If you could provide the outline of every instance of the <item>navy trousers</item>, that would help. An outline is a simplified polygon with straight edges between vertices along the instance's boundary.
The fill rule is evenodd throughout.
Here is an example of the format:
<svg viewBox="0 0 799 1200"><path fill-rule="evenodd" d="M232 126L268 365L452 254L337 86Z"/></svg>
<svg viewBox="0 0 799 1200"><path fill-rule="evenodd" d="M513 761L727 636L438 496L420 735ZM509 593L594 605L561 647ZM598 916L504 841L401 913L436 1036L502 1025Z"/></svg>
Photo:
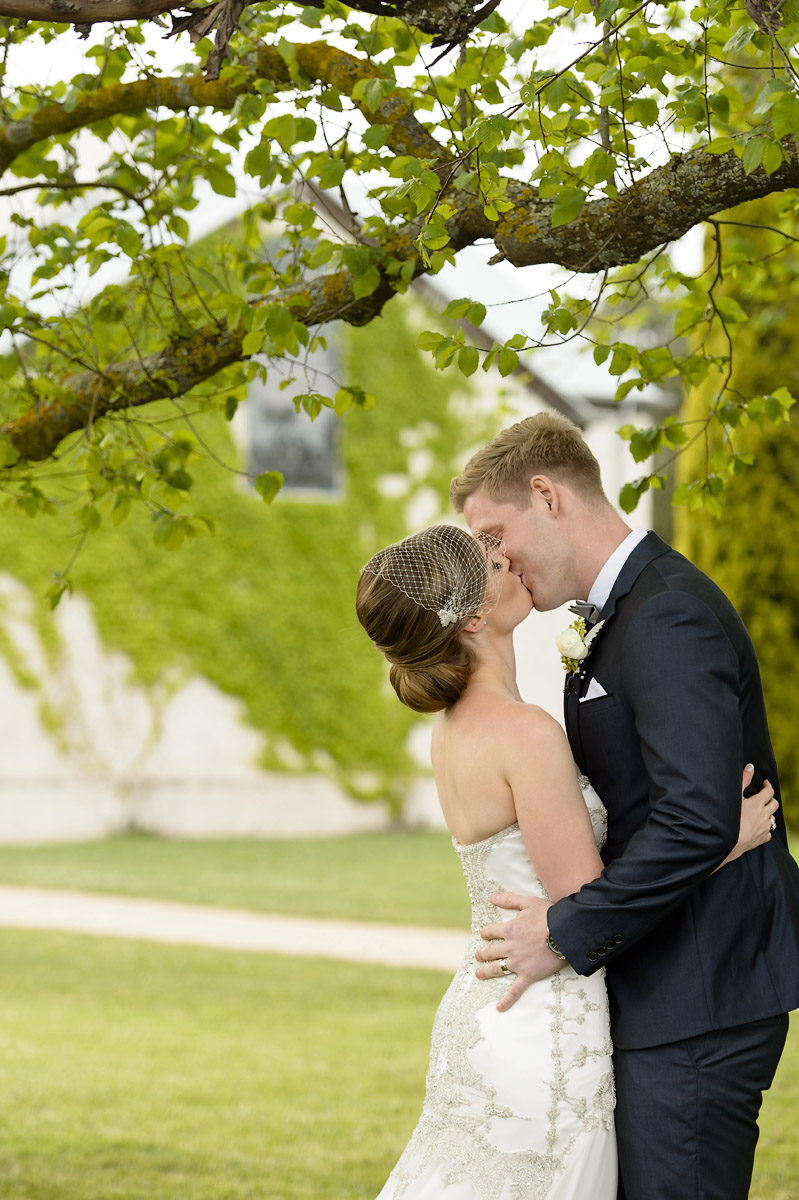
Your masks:
<svg viewBox="0 0 799 1200"><path fill-rule="evenodd" d="M677 1042L646 1049L615 1049L614 1057L617 1091L616 1121L620 1171L619 1200L746 1200L750 1187L754 1154L759 1132L757 1122L763 1091L770 1088L787 1035L788 1017L783 1015L748 1024L711 1032Z"/></svg>

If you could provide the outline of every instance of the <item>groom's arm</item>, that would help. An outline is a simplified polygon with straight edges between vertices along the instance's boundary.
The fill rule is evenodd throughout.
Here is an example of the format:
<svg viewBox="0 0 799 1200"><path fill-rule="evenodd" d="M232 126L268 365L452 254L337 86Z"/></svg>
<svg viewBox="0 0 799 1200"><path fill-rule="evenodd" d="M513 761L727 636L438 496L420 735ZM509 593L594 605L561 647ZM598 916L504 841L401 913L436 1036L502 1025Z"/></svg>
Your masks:
<svg viewBox="0 0 799 1200"><path fill-rule="evenodd" d="M578 972L588 975L631 947L715 869L737 842L740 816L740 776L744 758L739 707L739 660L715 613L699 599L687 594L664 591L647 600L629 623L622 650L622 692L632 709L650 782L650 813L621 856L606 867L602 877L548 909L548 927L557 945Z"/></svg>

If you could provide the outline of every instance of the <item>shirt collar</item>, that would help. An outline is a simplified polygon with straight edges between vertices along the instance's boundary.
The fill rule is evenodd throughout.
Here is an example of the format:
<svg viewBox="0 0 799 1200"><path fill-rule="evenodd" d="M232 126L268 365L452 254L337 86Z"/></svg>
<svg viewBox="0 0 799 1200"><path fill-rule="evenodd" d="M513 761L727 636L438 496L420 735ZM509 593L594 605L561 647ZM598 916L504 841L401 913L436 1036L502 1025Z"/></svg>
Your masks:
<svg viewBox="0 0 799 1200"><path fill-rule="evenodd" d="M647 529L636 529L630 532L627 536L613 552L601 569L590 590L587 601L595 605L597 609L601 612L606 603L622 569L635 548L647 535Z"/></svg>

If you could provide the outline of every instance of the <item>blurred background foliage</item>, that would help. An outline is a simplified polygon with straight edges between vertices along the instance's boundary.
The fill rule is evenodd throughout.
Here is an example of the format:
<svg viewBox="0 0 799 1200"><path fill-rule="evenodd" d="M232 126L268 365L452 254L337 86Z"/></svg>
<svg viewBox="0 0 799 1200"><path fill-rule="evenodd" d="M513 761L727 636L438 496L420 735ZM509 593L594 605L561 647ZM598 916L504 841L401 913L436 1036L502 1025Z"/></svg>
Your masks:
<svg viewBox="0 0 799 1200"><path fill-rule="evenodd" d="M785 424L761 428L754 422L737 433L736 452L755 461L727 484L725 501L713 516L705 509L675 509L676 546L714 579L735 604L752 637L759 659L771 733L780 772L785 817L793 827L799 826L799 690L796 683L799 658L799 558L799 420L794 412ZM787 239L795 240L793 223L780 221L772 200L764 200L721 215L719 228L709 239L709 259L714 255L713 237L724 237L736 266L721 285L722 292L746 303L749 319L738 335L730 382L731 391L762 387L764 380L778 377L790 391L799 386L799 366L795 351L796 309L799 296L799 272L794 255L780 253ZM720 433L699 436L678 464L678 477L689 478L691 470L701 470L717 450ZM681 419L687 422L699 420L708 398L700 387L686 397ZM766 288L755 265L771 260L770 282Z"/></svg>

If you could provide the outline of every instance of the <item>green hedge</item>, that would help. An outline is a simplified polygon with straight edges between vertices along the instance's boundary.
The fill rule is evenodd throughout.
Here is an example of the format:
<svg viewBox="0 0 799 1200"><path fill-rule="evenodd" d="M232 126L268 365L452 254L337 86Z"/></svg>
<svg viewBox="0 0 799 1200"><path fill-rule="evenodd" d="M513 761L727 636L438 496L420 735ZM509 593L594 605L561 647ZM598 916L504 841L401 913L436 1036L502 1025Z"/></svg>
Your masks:
<svg viewBox="0 0 799 1200"><path fill-rule="evenodd" d="M799 554L799 419L784 424L733 431L735 446L739 451L754 451L755 463L728 485L722 515L717 520L702 512L677 511L677 546L713 578L736 605L752 637L759 658L772 737L780 772L785 816L794 828L799 827L799 690L797 686L799 655ZM737 297L750 317L740 336L732 383L745 394L785 386L795 395L799 394L799 367L795 352L795 298L797 269L793 257L775 259L778 286L770 296L756 297L746 291L746 263L786 245L780 238L755 228L736 232L742 265L739 282L726 284L727 292ZM735 212L737 220L777 224L771 200ZM684 417L695 420L701 413L709 398L703 391L685 399ZM704 454L704 445L696 447L687 468ZM784 276L793 277L792 288Z"/></svg>

